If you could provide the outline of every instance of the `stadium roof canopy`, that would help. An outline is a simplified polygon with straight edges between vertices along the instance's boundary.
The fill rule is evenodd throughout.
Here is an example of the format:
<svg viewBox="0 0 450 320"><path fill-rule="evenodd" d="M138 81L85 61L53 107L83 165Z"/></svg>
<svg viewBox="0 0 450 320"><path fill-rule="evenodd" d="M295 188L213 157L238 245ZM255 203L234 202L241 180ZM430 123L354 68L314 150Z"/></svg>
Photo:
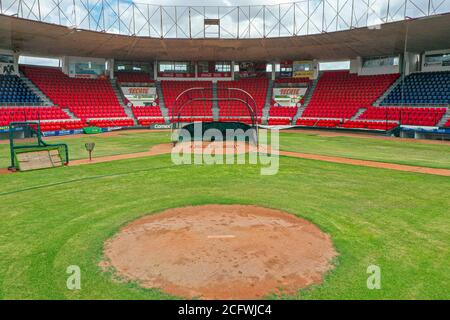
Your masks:
<svg viewBox="0 0 450 320"><path fill-rule="evenodd" d="M190 39L159 38L124 35L85 30L4 15L0 15L0 48L14 50L25 54L49 56L59 56L66 55L111 58L129 60L196 60L275 61L291 59L305 59L336 60L353 58L357 56L372 56L398 54L404 51L405 39L407 34L407 51L418 52L450 48L450 13L387 23L372 27L361 27L343 31L327 32L308 35L252 39L210 39L206 38Z"/></svg>

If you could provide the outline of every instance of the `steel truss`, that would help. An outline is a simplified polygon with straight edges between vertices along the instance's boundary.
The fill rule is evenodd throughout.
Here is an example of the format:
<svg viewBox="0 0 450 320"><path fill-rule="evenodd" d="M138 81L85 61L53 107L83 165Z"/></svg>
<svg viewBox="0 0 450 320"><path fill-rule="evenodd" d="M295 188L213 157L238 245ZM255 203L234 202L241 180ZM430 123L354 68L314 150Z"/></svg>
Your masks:
<svg viewBox="0 0 450 320"><path fill-rule="evenodd" d="M446 0L304 0L292 3L272 5L238 6L164 6L136 3L126 0L0 0L0 13L6 15L66 26L70 28L134 36L187 39L196 38L214 38L233 39L266 38L306 35L345 30L360 27L376 27L384 23L450 12L450 1ZM205 23L205 19L220 19L219 25L212 26Z"/></svg>

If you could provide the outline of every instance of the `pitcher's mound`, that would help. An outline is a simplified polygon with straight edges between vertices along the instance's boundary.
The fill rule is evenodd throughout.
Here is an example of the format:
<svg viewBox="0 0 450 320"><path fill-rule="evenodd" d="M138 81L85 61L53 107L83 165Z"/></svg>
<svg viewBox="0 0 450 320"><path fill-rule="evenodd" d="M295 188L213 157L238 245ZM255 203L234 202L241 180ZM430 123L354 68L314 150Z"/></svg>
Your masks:
<svg viewBox="0 0 450 320"><path fill-rule="evenodd" d="M139 219L124 228L105 244L106 266L113 266L119 275L126 279L136 281L142 286L148 288L158 288L170 294L183 297L199 297L205 299L247 299L260 298L271 293L280 293L293 294L299 289L321 281L324 273L332 268L331 261L337 254L329 237L308 221L280 211L254 206L230 205L205 205L172 209Z"/></svg>

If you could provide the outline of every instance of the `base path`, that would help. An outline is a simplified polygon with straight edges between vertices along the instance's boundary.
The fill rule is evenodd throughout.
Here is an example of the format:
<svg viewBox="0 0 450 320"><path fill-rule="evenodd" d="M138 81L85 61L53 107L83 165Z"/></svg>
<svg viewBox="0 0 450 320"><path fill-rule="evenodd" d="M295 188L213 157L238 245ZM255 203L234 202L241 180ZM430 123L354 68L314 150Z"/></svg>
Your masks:
<svg viewBox="0 0 450 320"><path fill-rule="evenodd" d="M360 160L341 157L326 156L322 155L284 151L279 151L280 155L299 158L323 161L337 163L378 168L395 170L409 172L428 174L446 176L450 176L450 169L431 168L418 166L405 165L381 162L365 160ZM107 162L111 161L144 157L164 154L168 154L172 151L173 145L169 143L167 144L161 144L153 146L149 151L137 153L100 157L94 158L90 161L87 159L75 160L70 162L69 166ZM255 151L254 147L250 147L238 145L236 149L216 149L217 154L221 153L236 152L236 150L243 150L244 152ZM198 150L189 144L186 150L196 153ZM203 149L199 149L203 150L208 147L209 143L202 143ZM268 147L263 147L264 149Z"/></svg>
<svg viewBox="0 0 450 320"><path fill-rule="evenodd" d="M144 288L158 288L170 294L181 297L209 299L249 299L262 298L271 293L295 294L299 289L322 282L324 273L333 268L332 260L337 254L332 244L330 237L310 222L282 211L254 206L232 205L205 205L170 209L158 214L149 215L137 220L124 228L105 244L105 260L100 266L105 268L113 267L120 278L139 283Z"/></svg>
<svg viewBox="0 0 450 320"><path fill-rule="evenodd" d="M364 160L359 160L347 158L327 156L313 154L301 153L285 151L280 151L280 155L306 159L316 160L329 162L362 166L377 168L389 169L401 171L429 174L446 176L450 176L450 169L441 169L424 167L407 165L396 164Z"/></svg>

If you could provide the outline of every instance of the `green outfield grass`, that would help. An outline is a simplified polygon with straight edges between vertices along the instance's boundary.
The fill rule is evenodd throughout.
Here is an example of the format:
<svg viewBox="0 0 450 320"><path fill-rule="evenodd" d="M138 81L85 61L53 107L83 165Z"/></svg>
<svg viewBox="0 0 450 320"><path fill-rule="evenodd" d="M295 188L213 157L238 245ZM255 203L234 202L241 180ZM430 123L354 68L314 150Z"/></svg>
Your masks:
<svg viewBox="0 0 450 320"><path fill-rule="evenodd" d="M132 283L122 283L113 279L113 275L102 271L98 265L102 258L103 243L123 226L139 217L173 207L216 203L223 204L253 204L283 210L311 221L330 235L339 254L335 269L328 273L323 283L286 298L311 299L450 299L450 200L449 177L419 174L285 157L281 157L279 174L272 176L261 176L259 165L174 166L169 154L151 157L118 161L90 165L42 170L0 176L0 299L164 299L173 298L157 290L143 289ZM86 157L83 142L95 140L98 144L96 156L147 150L150 145L167 141L168 133L130 133L112 137L93 136L61 140L68 143L74 158ZM326 148L318 145L327 145L341 156L363 157L363 144L368 143L368 157L374 156L378 140L351 138L330 138L282 133L282 148L301 152L326 153ZM426 145L423 149L416 147L424 164L446 167L444 161L450 153L447 146ZM419 161L413 151L416 145L394 141L387 146L395 155L387 152L379 159L389 160L390 155L407 162L406 155L411 154L414 158L411 163ZM377 264L382 271L382 290L370 290L366 288L367 266ZM77 264L81 269L81 291L71 291L66 288L66 267ZM429 152L434 152L437 159L434 163L432 158L422 159ZM5 152L5 146L1 145L2 156ZM350 150L342 150L346 144Z"/></svg>
<svg viewBox="0 0 450 320"><path fill-rule="evenodd" d="M365 160L371 160L384 162L450 169L450 145L438 145L404 141L399 139L385 140L365 138L340 136L336 137L324 137L317 134L310 134L284 131L280 133L280 149L282 150L351 158ZM97 157L146 151L153 145L170 142L170 132L131 132L127 131L114 136L98 135L87 135L83 137L56 139L49 140L52 143L63 142L69 145L71 160L87 158L88 156L84 146L85 142L95 142L96 146L93 156ZM9 145L0 143L0 169L9 166Z"/></svg>
<svg viewBox="0 0 450 320"><path fill-rule="evenodd" d="M393 138L388 140L345 136L327 137L316 134L309 134L285 131L280 134L280 149L282 150L351 158L355 159L376 161L401 164L438 168L450 168L450 145L440 145L417 142L406 141L398 138Z"/></svg>

